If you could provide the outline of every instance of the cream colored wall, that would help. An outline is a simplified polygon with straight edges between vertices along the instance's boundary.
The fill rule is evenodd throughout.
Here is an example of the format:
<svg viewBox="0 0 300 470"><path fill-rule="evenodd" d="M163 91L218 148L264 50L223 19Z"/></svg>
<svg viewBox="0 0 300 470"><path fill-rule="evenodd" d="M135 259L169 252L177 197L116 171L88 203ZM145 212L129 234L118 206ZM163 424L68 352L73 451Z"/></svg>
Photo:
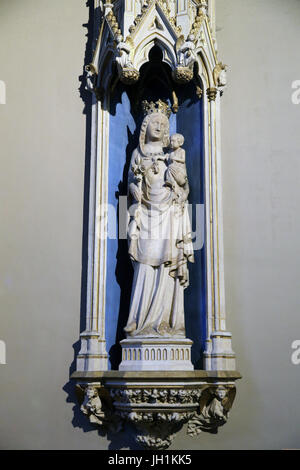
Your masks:
<svg viewBox="0 0 300 470"><path fill-rule="evenodd" d="M291 342L300 338L300 255L299 244L300 220L298 215L300 162L299 158L300 140L299 124L300 107L291 103L292 81L300 79L299 56L300 32L300 0L260 0L217 0L217 16L219 55L222 60L230 65L228 89L223 97L222 120L225 274L228 326L233 335L233 345L238 357L238 368L244 377L238 385L238 395L228 423L211 446L249 448L300 448L300 408L298 404L298 394L300 383L300 366L291 365Z"/></svg>
<svg viewBox="0 0 300 470"><path fill-rule="evenodd" d="M79 77L82 73L87 30L82 25L88 21L88 11L83 0L0 0L0 80L5 80L7 91L7 105L0 105L1 193L1 273L1 315L0 338L7 343L7 365L0 365L1 394L0 409L0 447L5 449L54 448L106 448L106 443L98 438L95 432L85 433L72 425L74 404L65 402L68 395L62 388L68 381L70 365L73 359L72 345L78 340L80 308L83 193L85 154L85 125L84 106L79 94Z"/></svg>
<svg viewBox="0 0 300 470"><path fill-rule="evenodd" d="M0 0L0 79L7 84L7 105L0 105L1 193L1 261L0 280L1 312L0 337L7 345L7 365L0 365L1 394L0 409L0 449L39 449L67 448L78 449L106 449L109 442L87 426L84 433L73 418L73 402L67 402L68 392L62 389L68 381L70 365L73 359L72 345L78 340L80 307L82 230L85 151L85 117L78 89L84 60L88 11L83 0ZM225 262L228 327L233 334L233 344L238 357L238 367L244 377L238 384L238 395L228 423L217 436L203 435L198 439L189 439L182 432L175 440L173 449L270 448L299 447L300 408L298 404L300 367L291 364L291 341L300 338L299 303L299 257L298 243L300 228L297 206L300 194L299 175L299 159L300 135L298 129L300 107L291 103L291 82L299 79L300 5L299 0L217 0L217 22L220 59L230 65L228 89L223 97L222 124ZM112 445L118 448L123 436Z"/></svg>

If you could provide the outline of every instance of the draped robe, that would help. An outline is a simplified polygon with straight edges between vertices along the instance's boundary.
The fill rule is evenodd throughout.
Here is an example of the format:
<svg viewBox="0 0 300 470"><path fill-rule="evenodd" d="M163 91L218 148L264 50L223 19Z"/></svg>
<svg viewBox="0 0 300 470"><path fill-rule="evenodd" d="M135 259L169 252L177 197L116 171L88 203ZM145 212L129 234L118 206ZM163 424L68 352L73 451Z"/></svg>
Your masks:
<svg viewBox="0 0 300 470"><path fill-rule="evenodd" d="M141 337L185 337L184 308L184 289L189 285L187 261L194 261L189 217L187 203L179 204L175 201L173 190L166 185L166 178L167 164L164 156L157 158L153 165L153 159L144 155L137 148L133 153L128 179L129 193L132 182L139 190L142 198L139 204L131 198L129 210L131 217L129 225L129 253L133 262L134 274L130 310L127 327L131 327L130 336ZM143 169L143 175L138 185L132 169L138 163Z"/></svg>

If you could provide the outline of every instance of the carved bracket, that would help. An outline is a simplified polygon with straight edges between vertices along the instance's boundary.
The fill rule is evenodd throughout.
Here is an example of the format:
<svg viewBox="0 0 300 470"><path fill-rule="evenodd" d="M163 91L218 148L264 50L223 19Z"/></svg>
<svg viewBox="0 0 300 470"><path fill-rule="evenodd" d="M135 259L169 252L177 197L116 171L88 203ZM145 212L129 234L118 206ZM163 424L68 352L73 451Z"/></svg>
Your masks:
<svg viewBox="0 0 300 470"><path fill-rule="evenodd" d="M100 382L80 382L77 387L81 412L88 417L91 423L100 426L103 431L117 433L122 429L125 423L132 425L135 435L135 441L147 449L158 450L167 449L171 444L175 436L182 428L184 424L188 423L187 432L190 436L197 436L202 432L216 433L227 421L236 393L234 381L241 376L237 373L215 373L215 377L209 377L209 372L199 371L181 373L141 373L133 372L129 373L111 372L104 373Z"/></svg>

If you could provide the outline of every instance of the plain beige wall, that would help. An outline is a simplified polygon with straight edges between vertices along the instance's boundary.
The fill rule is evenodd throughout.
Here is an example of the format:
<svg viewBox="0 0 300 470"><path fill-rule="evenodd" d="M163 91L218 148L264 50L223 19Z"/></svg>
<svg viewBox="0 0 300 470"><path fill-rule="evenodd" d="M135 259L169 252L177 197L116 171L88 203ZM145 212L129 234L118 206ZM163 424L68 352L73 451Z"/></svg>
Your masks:
<svg viewBox="0 0 300 470"><path fill-rule="evenodd" d="M1 394L0 411L0 449L107 449L109 442L87 426L84 432L73 418L73 402L67 402L68 393L62 389L68 381L69 367L73 360L73 344L77 341L79 332L85 143L85 125L84 106L78 91L84 60L88 11L84 0L0 0L0 80L6 81L7 105L0 105L1 193L1 253L0 288L1 314L0 337L7 345L7 365L0 365ZM238 357L238 368L243 375L229 422L214 436L202 434L199 439L190 439L182 432L176 439L172 449L292 448L300 447L300 410L299 401L300 367L291 364L291 342L300 338L299 301L299 241L300 225L297 209L300 194L299 175L300 134L298 130L300 107L291 103L292 81L299 79L300 0L217 0L219 59L230 65L228 88L223 97L222 126L225 261L228 327L232 332L234 348Z"/></svg>

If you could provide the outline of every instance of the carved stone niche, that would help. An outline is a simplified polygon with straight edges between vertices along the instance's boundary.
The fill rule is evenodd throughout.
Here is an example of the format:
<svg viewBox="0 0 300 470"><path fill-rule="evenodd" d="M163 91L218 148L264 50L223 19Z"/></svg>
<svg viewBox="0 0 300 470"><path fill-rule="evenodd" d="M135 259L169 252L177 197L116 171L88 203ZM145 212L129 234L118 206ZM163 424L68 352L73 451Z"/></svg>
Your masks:
<svg viewBox="0 0 300 470"><path fill-rule="evenodd" d="M167 449L171 444L176 434L187 423L187 434L195 438L202 432L217 433L219 428L227 422L236 393L235 382L241 376L236 372L195 371L191 372L126 372L109 371L101 373L74 373L73 377L77 382L77 393L83 414L87 416L91 423L100 427L102 431L116 433L121 431L126 423L133 426L136 442L146 449L159 450Z"/></svg>
<svg viewBox="0 0 300 470"><path fill-rule="evenodd" d="M222 95L227 86L226 65L219 61L215 33L214 0L167 1L163 0L102 2L95 0L93 61L86 67L87 77L86 88L91 91L89 189L86 281L85 328L80 335L80 349L76 359L76 370L71 377L75 380L82 413L103 432L117 433L126 425L132 426L138 443L149 449L167 449L176 434L186 423L188 436L196 436L203 432L215 433L226 423L235 395L235 382L240 376L236 369L231 333L227 330L225 297L222 206L220 112ZM127 242L117 245L117 235L111 244L107 232L111 205L120 215L122 206L120 189L139 204L130 214L130 226L126 233L132 243L130 250L131 259L137 261L135 242L150 224L143 222L145 214L141 206L142 196L163 194L159 201L165 201L168 190L172 195L172 204L164 213L161 233L165 235L171 227L176 227L178 237L161 237L170 240L169 250L161 249L163 263L152 262L153 246L143 249L146 261L140 260L141 269L135 280L135 305L139 306L139 316L128 311L123 278L129 278L129 270L122 254L125 246L128 254ZM189 288L193 295L183 301L183 290L188 282L186 263L192 254L187 209L188 184L190 188L189 204L202 209L203 244L198 247ZM121 363L112 358L117 347L122 350ZM153 125L165 129L157 139L153 134ZM164 258L166 253L177 253L174 259ZM116 274L120 265L125 269L122 276ZM154 185L148 195L145 191L146 182L149 186ZM143 237L148 239L159 241L160 237ZM128 324L122 324L126 312ZM143 323L136 319L141 317L148 319ZM200 363L204 370L194 370ZM186 338L184 328L191 337ZM159 266L160 274L154 272ZM168 276L163 275L170 268Z"/></svg>

